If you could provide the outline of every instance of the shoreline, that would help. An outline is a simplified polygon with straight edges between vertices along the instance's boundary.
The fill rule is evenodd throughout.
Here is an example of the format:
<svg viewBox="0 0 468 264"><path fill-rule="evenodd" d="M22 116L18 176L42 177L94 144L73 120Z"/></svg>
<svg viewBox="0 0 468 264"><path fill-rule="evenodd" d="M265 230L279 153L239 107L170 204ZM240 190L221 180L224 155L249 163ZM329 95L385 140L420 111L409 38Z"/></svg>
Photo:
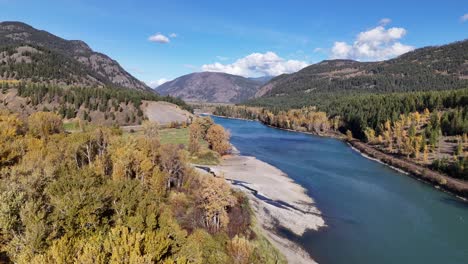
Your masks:
<svg viewBox="0 0 468 264"><path fill-rule="evenodd" d="M248 119L242 118L230 117L217 115L208 113L202 113L202 115L214 116L217 117L236 120L241 120L245 121L254 122L259 121L257 120Z"/></svg>
<svg viewBox="0 0 468 264"><path fill-rule="evenodd" d="M282 236L277 230L279 227L288 229L296 235L300 236L308 230L318 230L326 225L322 217L321 213L316 207L313 199L306 194L305 189L296 183L283 172L277 168L254 157L239 155L234 148L235 154L223 157L222 162L218 165L204 166L210 168L216 177L223 177L230 183L231 187L243 191L247 196L260 230L265 236L286 258L289 263L316 263L309 254L296 243Z"/></svg>
<svg viewBox="0 0 468 264"><path fill-rule="evenodd" d="M367 158L385 165L401 173L430 185L440 191L446 192L464 201L468 201L468 182L461 181L425 167L423 167L413 162L397 157L392 156L370 146L365 143L355 139L348 141L345 137L331 134L326 134L322 135L317 133L281 128L262 123L258 120L249 120L252 121L257 121L271 128L300 133L316 136L336 139L345 142L354 150L358 152L366 158ZM223 118L227 118L229 117L217 116Z"/></svg>
<svg viewBox="0 0 468 264"><path fill-rule="evenodd" d="M354 150L358 152L365 157L379 162L410 177L430 185L439 191L443 191L449 193L462 200L467 202L468 192L468 183L458 180L421 166L409 161L396 157L394 157L357 140L347 141L347 142L352 148Z"/></svg>
<svg viewBox="0 0 468 264"><path fill-rule="evenodd" d="M418 181L433 187L438 190L457 197L458 198L468 203L468 199L464 197L460 196L453 192L440 187L440 186L422 179L413 175L411 175L411 173L401 169L397 167L395 167L380 160L376 158L370 156L356 148L352 145L349 143L347 143L351 149L352 149L367 159L377 162L390 168L398 172L406 175Z"/></svg>

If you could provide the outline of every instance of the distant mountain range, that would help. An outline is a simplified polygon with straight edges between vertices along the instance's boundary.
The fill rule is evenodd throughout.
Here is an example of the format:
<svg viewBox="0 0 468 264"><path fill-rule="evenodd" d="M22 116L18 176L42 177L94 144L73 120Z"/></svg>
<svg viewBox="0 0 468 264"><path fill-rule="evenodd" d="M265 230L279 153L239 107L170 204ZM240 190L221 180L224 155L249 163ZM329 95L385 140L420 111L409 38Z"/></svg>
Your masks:
<svg viewBox="0 0 468 264"><path fill-rule="evenodd" d="M84 86L112 86L149 91L153 91L148 86L134 77L126 71L114 60L104 54L93 51L85 42L78 40L66 40L45 31L36 29L24 23L18 22L0 22L0 79L15 79L56 84Z"/></svg>
<svg viewBox="0 0 468 264"><path fill-rule="evenodd" d="M256 93L255 97L267 97L277 101L284 101L285 97L292 96L299 98L305 96L313 96L318 93L369 92L393 92L455 89L468 87L468 39L446 45L421 48L386 61L374 62L361 62L349 60L327 60L307 67L295 73L282 75L272 79L267 83Z"/></svg>
<svg viewBox="0 0 468 264"><path fill-rule="evenodd" d="M272 78L267 76L256 78L248 78L224 73L214 72L199 72L185 75L163 84L156 88L157 92L163 95L169 95L180 98L187 101L198 102L234 103L238 103L254 97L260 87Z"/></svg>

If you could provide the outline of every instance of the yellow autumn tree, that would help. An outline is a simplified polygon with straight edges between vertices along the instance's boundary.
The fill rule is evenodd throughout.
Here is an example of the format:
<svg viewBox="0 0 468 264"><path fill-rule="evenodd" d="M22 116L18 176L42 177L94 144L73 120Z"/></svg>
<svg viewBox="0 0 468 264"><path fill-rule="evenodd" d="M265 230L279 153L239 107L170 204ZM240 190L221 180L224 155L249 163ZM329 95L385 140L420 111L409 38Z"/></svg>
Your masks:
<svg viewBox="0 0 468 264"><path fill-rule="evenodd" d="M229 133L221 126L216 124L212 126L211 126L207 133L207 140L211 149L217 152L222 155L226 154L230 151L231 147L229 141L230 136Z"/></svg>
<svg viewBox="0 0 468 264"><path fill-rule="evenodd" d="M18 137L20 133L23 128L23 123L16 115L10 114L6 112L0 112L0 165L10 165L14 163L19 159L22 154L21 148L21 142Z"/></svg>
<svg viewBox="0 0 468 264"><path fill-rule="evenodd" d="M229 222L229 218L227 212L227 208L234 205L236 201L235 197L231 193L230 187L223 179L214 177L202 177L201 180L202 190L201 188L202 207L204 211L204 222L206 227L212 231L216 232L225 227L226 227Z"/></svg>
<svg viewBox="0 0 468 264"><path fill-rule="evenodd" d="M353 135L351 131L349 130L347 130L346 133L347 140L350 141L353 139Z"/></svg>
<svg viewBox="0 0 468 264"><path fill-rule="evenodd" d="M158 123L153 121L145 120L142 124L142 129L143 133L146 137L153 138L158 138L159 136L159 125Z"/></svg>
<svg viewBox="0 0 468 264"><path fill-rule="evenodd" d="M249 263L249 259L251 254L253 250L253 246L251 244L246 238L236 235L228 244L228 250L233 259L234 264L245 264Z"/></svg>
<svg viewBox="0 0 468 264"><path fill-rule="evenodd" d="M46 138L50 135L57 133L63 132L63 128L62 119L57 114L49 112L35 112L28 118L29 132L34 136L42 138Z"/></svg>
<svg viewBox="0 0 468 264"><path fill-rule="evenodd" d="M375 141L376 136L375 134L375 130L371 128L367 127L364 131L365 137L366 135L367 142L372 143L376 142Z"/></svg>
<svg viewBox="0 0 468 264"><path fill-rule="evenodd" d="M193 123L189 126L189 142L188 149L191 154L195 154L199 152L200 150L200 140L202 136L202 128L199 123L195 123L197 122Z"/></svg>

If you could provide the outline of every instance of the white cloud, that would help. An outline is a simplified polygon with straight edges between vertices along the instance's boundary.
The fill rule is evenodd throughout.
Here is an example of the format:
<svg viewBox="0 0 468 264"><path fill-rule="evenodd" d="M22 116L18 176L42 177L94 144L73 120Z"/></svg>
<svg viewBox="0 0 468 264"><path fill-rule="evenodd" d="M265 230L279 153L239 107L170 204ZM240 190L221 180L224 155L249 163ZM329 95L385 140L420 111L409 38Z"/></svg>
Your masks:
<svg viewBox="0 0 468 264"><path fill-rule="evenodd" d="M176 38L178 35L176 33L172 33L168 36L171 38Z"/></svg>
<svg viewBox="0 0 468 264"><path fill-rule="evenodd" d="M391 23L392 20L388 18L383 18L379 21L379 25L384 26L385 26Z"/></svg>
<svg viewBox="0 0 468 264"><path fill-rule="evenodd" d="M383 60L398 56L414 49L413 46L403 44L398 41L406 35L406 31L404 28L394 27L387 29L382 25L376 27L367 31L362 32L358 34L355 41L351 44L339 41L335 42L331 50L330 58L335 59L351 59L367 61ZM390 22L390 20L386 20L385 22Z"/></svg>
<svg viewBox="0 0 468 264"><path fill-rule="evenodd" d="M229 57L220 56L216 56L217 59L221 61L224 61L229 60Z"/></svg>
<svg viewBox="0 0 468 264"><path fill-rule="evenodd" d="M318 47L314 49L313 52L316 53L322 52L326 51L322 48Z"/></svg>
<svg viewBox="0 0 468 264"><path fill-rule="evenodd" d="M268 75L269 76L276 76L285 73L295 72L309 65L307 62L295 60L286 60L280 57L275 52L267 52L265 53L253 53L245 57L239 59L231 64L222 64L218 62L211 64L206 64L201 67L203 71L221 72L248 77L256 77Z"/></svg>
<svg viewBox="0 0 468 264"><path fill-rule="evenodd" d="M162 34L158 33L154 35L153 35L148 38L149 41L159 43L165 44L170 42L169 38Z"/></svg>
<svg viewBox="0 0 468 264"><path fill-rule="evenodd" d="M149 81L151 82L147 83L148 85L149 86L154 89L155 88L156 88L161 85L165 83L170 80L165 78L161 78L161 79L153 81Z"/></svg>
<svg viewBox="0 0 468 264"><path fill-rule="evenodd" d="M461 21L464 22L468 21L468 13L467 13L462 16L460 18Z"/></svg>

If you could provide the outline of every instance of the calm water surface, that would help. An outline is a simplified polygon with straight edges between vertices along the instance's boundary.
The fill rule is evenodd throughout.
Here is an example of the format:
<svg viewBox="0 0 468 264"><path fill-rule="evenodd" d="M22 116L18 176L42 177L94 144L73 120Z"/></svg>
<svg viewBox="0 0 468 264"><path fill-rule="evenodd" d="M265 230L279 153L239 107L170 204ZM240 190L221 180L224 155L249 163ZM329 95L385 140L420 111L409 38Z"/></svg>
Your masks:
<svg viewBox="0 0 468 264"><path fill-rule="evenodd" d="M218 118L214 117L215 121L230 130L232 135L231 141L243 155L254 156L279 168L307 190L323 214L328 227L317 232L311 231L299 237L284 232L292 239L298 242L320 263L330 264L345 263L468 263L468 204L455 197L437 190L432 187L393 170L381 164L363 157L341 141L270 128L257 122Z"/></svg>

